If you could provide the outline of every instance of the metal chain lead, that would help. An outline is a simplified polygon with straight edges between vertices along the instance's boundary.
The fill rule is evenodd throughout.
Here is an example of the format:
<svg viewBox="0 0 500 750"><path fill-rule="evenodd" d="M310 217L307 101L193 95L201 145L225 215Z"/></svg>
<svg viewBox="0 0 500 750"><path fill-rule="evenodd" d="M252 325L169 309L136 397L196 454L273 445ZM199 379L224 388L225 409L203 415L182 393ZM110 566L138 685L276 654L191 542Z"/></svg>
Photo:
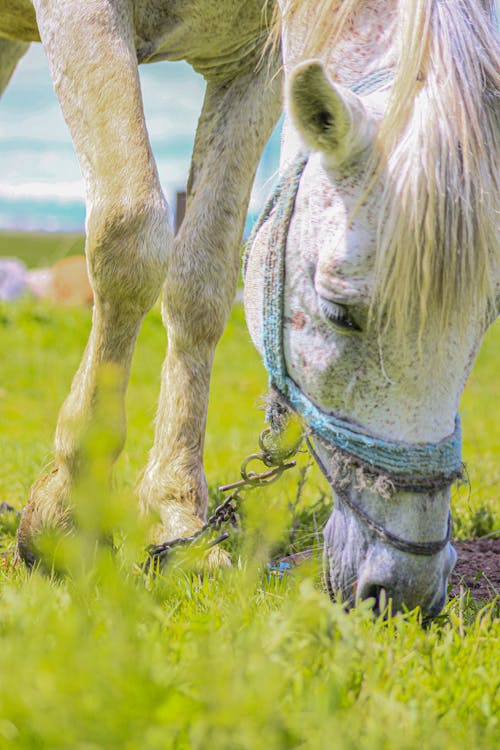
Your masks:
<svg viewBox="0 0 500 750"><path fill-rule="evenodd" d="M243 460L240 471L241 479L235 482L218 487L221 493L232 492L213 512L202 527L191 536L179 537L158 545L150 545L147 550L148 557L144 565L144 571L147 572L152 568L156 570L175 548L192 545L204 535L219 529L222 525L229 524L234 528L238 525L237 511L245 493L259 487L268 485L280 478L283 473L296 465L296 461L289 460L298 453L303 438L290 448L284 449L273 439L274 435L272 428L268 427L260 433L259 440L260 452L251 454ZM207 544L207 550L228 538L229 533L225 532ZM260 461L268 470L258 473L250 469L249 464Z"/></svg>

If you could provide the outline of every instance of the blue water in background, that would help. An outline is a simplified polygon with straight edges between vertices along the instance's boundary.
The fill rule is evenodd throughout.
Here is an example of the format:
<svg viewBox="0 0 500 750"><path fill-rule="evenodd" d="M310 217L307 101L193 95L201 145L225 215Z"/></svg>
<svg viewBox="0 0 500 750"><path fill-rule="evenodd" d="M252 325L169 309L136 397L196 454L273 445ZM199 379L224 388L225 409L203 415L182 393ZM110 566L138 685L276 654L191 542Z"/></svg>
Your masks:
<svg viewBox="0 0 500 750"><path fill-rule="evenodd" d="M0 103L0 229L44 231L83 231L85 217L84 190L79 168L67 127L62 117L54 91L41 45L34 44L20 63ZM186 64L169 62L140 67L140 72L147 126L163 189L171 207L175 209L175 192L185 189L197 121L201 108L205 87L204 80ZM251 199L247 230L259 211L274 182L279 160L279 127L265 149L258 171Z"/></svg>

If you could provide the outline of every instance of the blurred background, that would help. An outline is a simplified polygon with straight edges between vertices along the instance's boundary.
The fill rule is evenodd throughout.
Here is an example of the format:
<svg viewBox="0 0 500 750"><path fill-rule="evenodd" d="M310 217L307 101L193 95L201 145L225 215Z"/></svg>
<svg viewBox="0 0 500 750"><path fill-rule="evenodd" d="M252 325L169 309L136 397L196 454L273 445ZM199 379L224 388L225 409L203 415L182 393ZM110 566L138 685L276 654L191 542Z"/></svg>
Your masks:
<svg viewBox="0 0 500 750"><path fill-rule="evenodd" d="M0 230L70 232L83 232L85 215L83 182L68 130L62 117L49 74L44 52L40 44L33 44L27 54L21 61L0 103ZM185 63L164 62L140 67L140 72L147 125L163 188L171 209L175 212L175 194L185 189L196 126L204 95L205 81ZM278 126L263 154L252 195L247 223L247 232L272 186L279 159L279 130Z"/></svg>

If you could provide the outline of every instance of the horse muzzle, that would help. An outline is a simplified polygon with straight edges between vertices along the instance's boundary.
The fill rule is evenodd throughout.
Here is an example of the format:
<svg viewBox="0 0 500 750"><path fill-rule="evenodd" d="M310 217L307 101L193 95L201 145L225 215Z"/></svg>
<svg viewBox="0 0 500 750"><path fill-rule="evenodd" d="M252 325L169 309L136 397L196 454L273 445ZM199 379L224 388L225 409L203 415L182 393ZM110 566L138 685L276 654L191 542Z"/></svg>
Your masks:
<svg viewBox="0 0 500 750"><path fill-rule="evenodd" d="M352 514L345 508L335 509L324 530L325 546L325 576L332 599L339 594L348 608L367 600L372 600L373 611L378 615L388 611L396 612L413 609L418 606L426 616L435 617L445 605L448 578L456 562L456 553L449 542L433 554L421 555L399 549L376 535L363 525L360 519Z"/></svg>
<svg viewBox="0 0 500 750"><path fill-rule="evenodd" d="M361 567L356 587L355 599L356 603L368 600L373 600L372 608L377 615L382 614L389 608L393 612L415 609L418 605L426 616L434 617L442 610L446 602L448 578L456 562L456 552L450 544L442 551L424 561L411 555L388 549L384 549L384 545L376 544L369 552Z"/></svg>

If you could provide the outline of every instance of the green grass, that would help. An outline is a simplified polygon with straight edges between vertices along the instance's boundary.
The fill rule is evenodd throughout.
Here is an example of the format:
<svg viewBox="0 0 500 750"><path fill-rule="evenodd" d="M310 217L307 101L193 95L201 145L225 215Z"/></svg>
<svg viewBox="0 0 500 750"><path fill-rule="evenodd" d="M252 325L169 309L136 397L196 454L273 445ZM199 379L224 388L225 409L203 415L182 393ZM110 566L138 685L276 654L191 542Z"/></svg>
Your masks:
<svg viewBox="0 0 500 750"><path fill-rule="evenodd" d="M93 516L82 513L82 533L61 547L70 575L62 579L28 573L8 556L0 566L0 748L67 750L243 749L339 749L492 748L500 744L499 710L498 605L474 602L466 591L433 624L423 629L417 612L376 621L366 606L347 614L323 594L317 560L279 581L265 575L268 556L289 544L290 506L296 500L299 470L245 502L245 535L233 543L234 569L203 576L191 572L190 562L179 558L156 580L142 576L135 564L142 556L142 540L137 523L133 487L151 442L165 336L157 308L145 320L135 357L127 401L129 421L127 446L116 467L115 489L111 497L94 476L80 490L100 523L121 529L118 554L95 548ZM49 461L57 411L67 391L88 335L91 311L82 308L62 310L28 300L0 308L0 337L3 356L0 392L0 500L21 508L37 475ZM267 379L246 332L241 308L236 306L216 357L206 447L206 462L212 502L219 484L236 479L241 458L254 450L264 416L258 408ZM499 400L499 324L487 336L462 400L464 451L472 487L458 490L453 502L457 534L466 537L499 527L499 438L494 409ZM319 526L328 507L326 486L315 468L309 471L295 516L295 549L317 543L311 511ZM16 518L4 513L0 527L3 548L12 549ZM37 243L25 240L24 258L35 258Z"/></svg>
<svg viewBox="0 0 500 750"><path fill-rule="evenodd" d="M20 259L29 267L41 267L51 264L60 259L69 255L84 254L84 236L76 233L69 234L41 232L37 233L15 232L0 232L0 257L16 257Z"/></svg>

